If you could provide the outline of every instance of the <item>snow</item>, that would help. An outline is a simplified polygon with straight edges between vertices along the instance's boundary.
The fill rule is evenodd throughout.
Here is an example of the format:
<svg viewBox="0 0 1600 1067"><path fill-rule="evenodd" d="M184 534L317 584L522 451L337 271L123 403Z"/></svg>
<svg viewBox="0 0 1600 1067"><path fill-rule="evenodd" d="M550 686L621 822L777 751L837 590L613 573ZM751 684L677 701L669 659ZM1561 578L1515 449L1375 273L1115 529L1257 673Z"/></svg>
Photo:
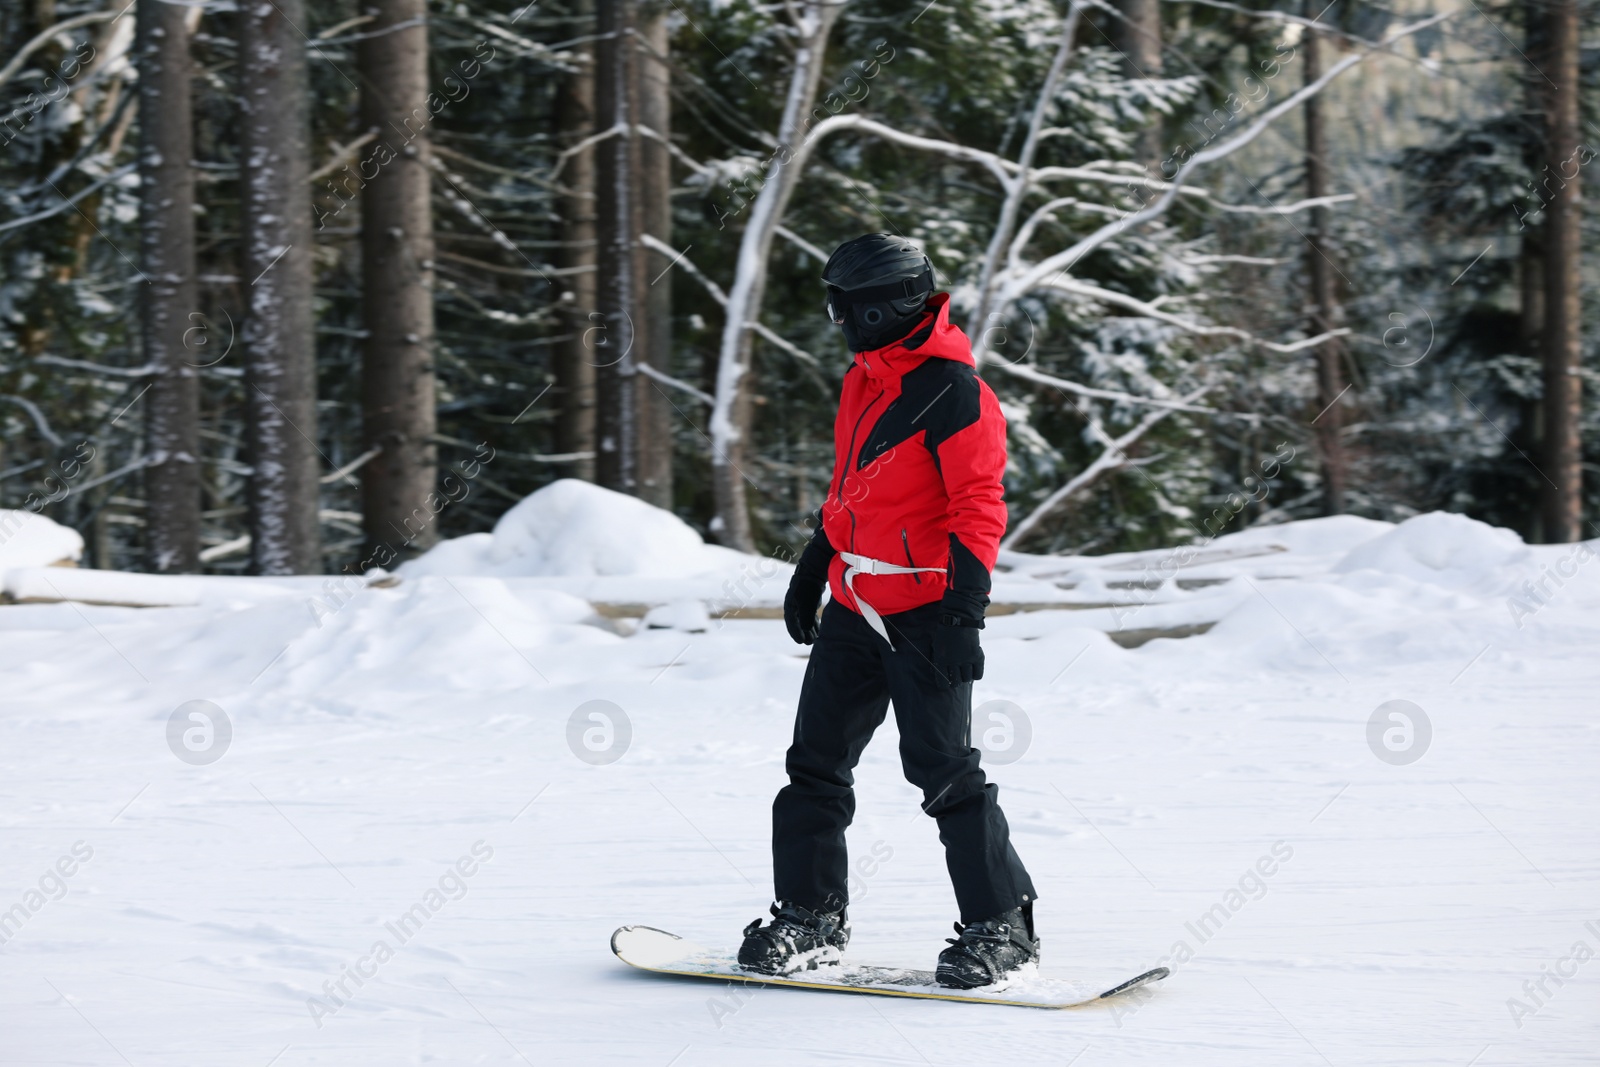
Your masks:
<svg viewBox="0 0 1600 1067"><path fill-rule="evenodd" d="M615 927L640 922L724 947L768 904L770 811L807 656L776 619L723 612L780 603L788 567L707 547L668 515L561 482L511 511L493 534L445 543L389 581L85 575L79 601L0 606L0 1062L23 1064L775 1063L1266 1064L1524 1065L1593 1062L1600 941L1596 700L1600 671L1600 569L1591 546L1535 546L1460 516L1423 515L1398 525L1343 518L1260 527L1187 548L1074 559L1006 554L1001 602L1038 608L992 618L973 720L1022 855L1039 887L1045 975L1173 969L1148 995L1063 1013L723 986L636 973L610 956ZM852 849L852 960L928 968L956 916L935 828L899 773L892 717L861 761ZM181 606L133 609L82 602L130 576L193 592ZM1209 632L1121 647L1120 633L1195 624ZM1411 701L1428 722L1396 722L1392 701ZM655 621L635 628L614 617L625 602ZM1386 734L1417 742L1398 751L1368 741Z"/></svg>
<svg viewBox="0 0 1600 1067"><path fill-rule="evenodd" d="M84 541L78 532L33 511L0 509L0 577L11 567L47 566L64 563L74 563L82 557Z"/></svg>
<svg viewBox="0 0 1600 1067"><path fill-rule="evenodd" d="M729 549L705 544L699 534L677 517L633 497L575 479L562 479L542 488L504 514L491 534L474 534L444 542L420 558L402 565L401 575L477 575L499 577L561 576L616 576L683 577L736 568L746 557Z"/></svg>
<svg viewBox="0 0 1600 1067"><path fill-rule="evenodd" d="M642 619L642 625L651 628L677 629L689 632L705 632L712 624L704 602L693 598L685 598L652 608Z"/></svg>
<svg viewBox="0 0 1600 1067"><path fill-rule="evenodd" d="M200 602L200 581L147 574L69 569L54 567L11 567L4 573L3 592L9 599L20 602L70 599L78 602L148 607L194 605Z"/></svg>
<svg viewBox="0 0 1600 1067"><path fill-rule="evenodd" d="M1512 585L1515 577L1528 569L1534 552L1512 531L1492 527L1458 514L1431 513L1409 519L1397 528L1351 551L1335 569L1339 573L1375 571L1445 588L1481 589L1490 593Z"/></svg>

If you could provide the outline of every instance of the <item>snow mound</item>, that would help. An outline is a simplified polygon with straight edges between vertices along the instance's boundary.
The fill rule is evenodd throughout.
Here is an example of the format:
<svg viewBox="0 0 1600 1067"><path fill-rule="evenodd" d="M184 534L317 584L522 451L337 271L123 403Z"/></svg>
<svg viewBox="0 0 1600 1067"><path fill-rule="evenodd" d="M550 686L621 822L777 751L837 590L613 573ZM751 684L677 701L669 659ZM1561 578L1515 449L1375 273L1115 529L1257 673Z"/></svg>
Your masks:
<svg viewBox="0 0 1600 1067"><path fill-rule="evenodd" d="M687 632L706 632L710 627L710 618L703 600L691 598L678 600L652 608L643 618L642 625L648 629L675 629Z"/></svg>
<svg viewBox="0 0 1600 1067"><path fill-rule="evenodd" d="M39 514L29 511L0 509L0 572L12 567L48 566L81 559L84 543L80 534Z"/></svg>
<svg viewBox="0 0 1600 1067"><path fill-rule="evenodd" d="M1466 592L1489 593L1503 590L1533 564L1533 553L1514 531L1492 526L1456 513L1432 512L1408 519L1388 532L1352 550L1332 569L1337 574L1371 571L1406 578L1416 582Z"/></svg>
<svg viewBox="0 0 1600 1067"><path fill-rule="evenodd" d="M1395 529L1395 524L1351 515L1341 515L1299 520L1269 525L1262 525L1217 537L1210 545L1214 548L1238 548L1277 543L1291 552L1313 555L1349 552Z"/></svg>
<svg viewBox="0 0 1600 1067"><path fill-rule="evenodd" d="M490 534L475 534L447 541L398 569L403 576L571 577L624 576L680 578L733 569L746 562L745 554L705 543L697 532L673 514L638 499L576 479L562 479L540 489L505 513Z"/></svg>

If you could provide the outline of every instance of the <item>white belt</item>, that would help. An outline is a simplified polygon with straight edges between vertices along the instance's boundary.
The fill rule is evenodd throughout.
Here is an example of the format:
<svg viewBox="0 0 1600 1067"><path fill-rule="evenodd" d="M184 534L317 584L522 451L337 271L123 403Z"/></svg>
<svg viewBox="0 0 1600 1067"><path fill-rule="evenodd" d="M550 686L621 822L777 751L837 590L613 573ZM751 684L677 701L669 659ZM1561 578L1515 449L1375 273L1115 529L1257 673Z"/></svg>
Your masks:
<svg viewBox="0 0 1600 1067"><path fill-rule="evenodd" d="M847 565L843 577L844 585L856 602L865 621L893 647L881 615L854 590L853 581L856 574L861 573L876 575L901 575L921 573L944 573L945 568L905 566L875 559L850 552L841 551L839 555Z"/></svg>

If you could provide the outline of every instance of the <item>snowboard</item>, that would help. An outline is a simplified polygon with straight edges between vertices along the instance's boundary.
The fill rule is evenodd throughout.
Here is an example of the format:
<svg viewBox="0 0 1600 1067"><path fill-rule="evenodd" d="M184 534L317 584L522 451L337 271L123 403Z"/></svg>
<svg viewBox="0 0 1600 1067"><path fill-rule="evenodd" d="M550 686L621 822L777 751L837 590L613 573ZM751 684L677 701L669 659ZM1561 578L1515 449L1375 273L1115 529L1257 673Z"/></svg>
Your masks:
<svg viewBox="0 0 1600 1067"><path fill-rule="evenodd" d="M663 930L638 924L618 928L610 939L613 952L620 960L640 970L686 977L852 993L1054 1009L1079 1007L1126 993L1169 976L1168 968L1158 967L1125 979L1043 977L1037 974L1019 975L1001 986L970 990L950 989L937 984L934 971L840 963L780 977L747 972L738 965L735 952L710 949Z"/></svg>

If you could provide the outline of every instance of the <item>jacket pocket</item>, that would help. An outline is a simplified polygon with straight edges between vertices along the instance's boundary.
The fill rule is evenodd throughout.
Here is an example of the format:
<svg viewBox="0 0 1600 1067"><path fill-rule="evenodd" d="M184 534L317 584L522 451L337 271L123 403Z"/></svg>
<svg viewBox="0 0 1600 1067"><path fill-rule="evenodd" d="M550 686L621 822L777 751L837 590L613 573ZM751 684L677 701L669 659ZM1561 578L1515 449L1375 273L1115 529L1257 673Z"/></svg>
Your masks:
<svg viewBox="0 0 1600 1067"><path fill-rule="evenodd" d="M901 531L902 542L907 566L912 567L916 566L909 547L909 539L906 529L903 527ZM912 576L916 583L920 585L922 581L919 573L913 573Z"/></svg>

